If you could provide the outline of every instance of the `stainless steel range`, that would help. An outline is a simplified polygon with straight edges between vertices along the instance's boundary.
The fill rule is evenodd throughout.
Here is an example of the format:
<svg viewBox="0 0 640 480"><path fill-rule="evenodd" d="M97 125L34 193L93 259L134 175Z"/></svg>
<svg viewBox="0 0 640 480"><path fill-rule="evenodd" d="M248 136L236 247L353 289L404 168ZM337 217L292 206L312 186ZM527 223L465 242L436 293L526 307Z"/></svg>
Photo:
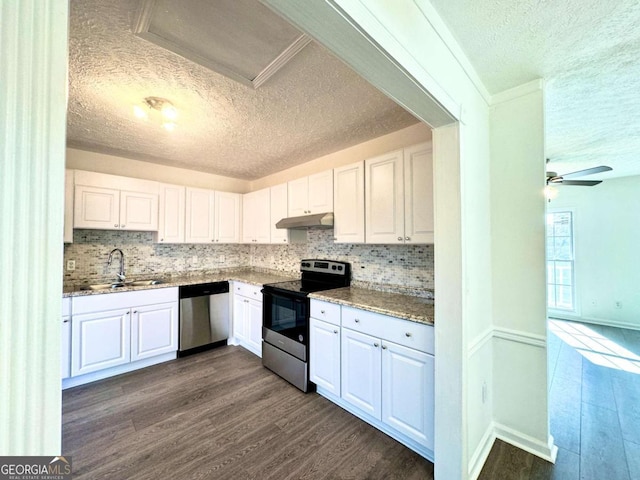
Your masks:
<svg viewBox="0 0 640 480"><path fill-rule="evenodd" d="M326 260L309 259L300 261L301 280L268 284L263 287L263 327L262 364L304 392L312 391L316 386L309 381L308 359L309 355L309 293L349 286L351 278L351 268L350 263Z"/></svg>

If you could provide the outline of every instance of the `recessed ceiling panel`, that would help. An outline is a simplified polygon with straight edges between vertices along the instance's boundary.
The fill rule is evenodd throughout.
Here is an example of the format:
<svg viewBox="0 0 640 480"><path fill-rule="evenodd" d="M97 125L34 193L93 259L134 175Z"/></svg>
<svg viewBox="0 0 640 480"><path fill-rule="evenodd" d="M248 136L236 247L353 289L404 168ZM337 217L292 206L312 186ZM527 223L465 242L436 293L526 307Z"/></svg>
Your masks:
<svg viewBox="0 0 640 480"><path fill-rule="evenodd" d="M171 51L240 82L257 87L263 83L311 40L256 0L183 0L178 2L174 0L142 0L139 19L135 29L137 35Z"/></svg>

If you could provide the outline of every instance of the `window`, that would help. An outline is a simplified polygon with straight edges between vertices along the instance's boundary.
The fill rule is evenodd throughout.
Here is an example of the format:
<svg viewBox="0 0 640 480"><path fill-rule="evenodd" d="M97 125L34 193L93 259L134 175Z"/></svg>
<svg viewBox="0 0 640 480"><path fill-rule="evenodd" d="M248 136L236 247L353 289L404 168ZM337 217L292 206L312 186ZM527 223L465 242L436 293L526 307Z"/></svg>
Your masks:
<svg viewBox="0 0 640 480"><path fill-rule="evenodd" d="M573 211L558 211L547 213L546 245L547 261L547 287L548 307L553 309L569 311L575 311L574 287L575 283L574 278L573 223Z"/></svg>

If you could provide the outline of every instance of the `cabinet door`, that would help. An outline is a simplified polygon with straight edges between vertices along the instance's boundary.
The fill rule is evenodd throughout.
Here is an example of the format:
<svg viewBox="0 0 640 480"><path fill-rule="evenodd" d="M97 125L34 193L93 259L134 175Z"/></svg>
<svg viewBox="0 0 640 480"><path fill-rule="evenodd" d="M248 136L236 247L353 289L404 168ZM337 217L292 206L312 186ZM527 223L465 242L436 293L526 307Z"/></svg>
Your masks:
<svg viewBox="0 0 640 480"><path fill-rule="evenodd" d="M309 364L310 372L310 380L318 386L339 397L340 393L340 327L311 317L310 322L310 344L309 342L310 356Z"/></svg>
<svg viewBox="0 0 640 480"><path fill-rule="evenodd" d="M302 216L308 214L308 177L304 177L299 179L288 182L288 217Z"/></svg>
<svg viewBox="0 0 640 480"><path fill-rule="evenodd" d="M158 195L154 194L131 191L120 191L120 228L125 230L138 231L158 231Z"/></svg>
<svg viewBox="0 0 640 480"><path fill-rule="evenodd" d="M185 237L185 210L186 188L182 186L164 184L160 186L159 211L159 220L157 241L160 243L184 243Z"/></svg>
<svg viewBox="0 0 640 480"><path fill-rule="evenodd" d="M342 328L341 343L341 387L343 399L366 413L379 420L381 419L381 353L380 340L376 338L344 328Z"/></svg>
<svg viewBox="0 0 640 480"><path fill-rule="evenodd" d="M129 308L86 314L74 315L72 325L72 377L112 367L130 362L130 327L131 321Z"/></svg>
<svg viewBox="0 0 640 480"><path fill-rule="evenodd" d="M254 219L254 214L256 206L256 192L252 192L243 195L242 204L242 243L255 243L255 237L256 223Z"/></svg>
<svg viewBox="0 0 640 480"><path fill-rule="evenodd" d="M63 316L62 319L61 346L61 378L64 379L70 377L71 373L71 317L67 316Z"/></svg>
<svg viewBox="0 0 640 480"><path fill-rule="evenodd" d="M245 322L246 298L243 297L234 293L233 298L233 311L232 315L233 319L233 335L237 341L241 342L245 340Z"/></svg>
<svg viewBox="0 0 640 480"><path fill-rule="evenodd" d="M116 229L120 228L120 191L114 189L76 185L74 197L74 228L103 229Z"/></svg>
<svg viewBox="0 0 640 480"><path fill-rule="evenodd" d="M391 244L404 243L404 196L403 165L403 150L397 150L365 161L365 235L366 243L382 243Z"/></svg>
<svg viewBox="0 0 640 480"><path fill-rule="evenodd" d="M214 209L215 195L213 191L187 187L186 190L186 224L185 243L211 243L214 239Z"/></svg>
<svg viewBox="0 0 640 480"><path fill-rule="evenodd" d="M339 243L363 243L365 239L365 227L364 204L365 200L364 185L364 161L334 169L334 227L335 241Z"/></svg>
<svg viewBox="0 0 640 480"><path fill-rule="evenodd" d="M64 226L63 243L73 243L73 220L74 198L74 170L66 169L65 172L65 193L64 216Z"/></svg>
<svg viewBox="0 0 640 480"><path fill-rule="evenodd" d="M214 237L216 243L240 243L241 218L241 195L236 193L224 192L215 191L215 209L214 220L215 226Z"/></svg>
<svg viewBox="0 0 640 480"><path fill-rule="evenodd" d="M246 312L246 321L245 325L247 334L246 340L251 351L260 357L262 356L262 302L252 299L247 299L247 303L245 304Z"/></svg>
<svg viewBox="0 0 640 480"><path fill-rule="evenodd" d="M282 219L288 216L288 184L281 184L270 188L270 243L285 244L289 243L289 233L288 229L279 229L275 227L276 223Z"/></svg>
<svg viewBox="0 0 640 480"><path fill-rule="evenodd" d="M333 212L334 205L333 200L333 170L328 170L328 171L308 176L308 213L315 214L329 212Z"/></svg>
<svg viewBox="0 0 640 480"><path fill-rule="evenodd" d="M434 356L385 341L382 347L382 421L428 448L432 450L434 446Z"/></svg>
<svg viewBox="0 0 640 480"><path fill-rule="evenodd" d="M131 338L131 362L167 353L178 351L178 302L172 302L163 304L136 307L132 309Z"/></svg>
<svg viewBox="0 0 640 480"><path fill-rule="evenodd" d="M270 243L271 226L270 207L270 189L266 188L255 192L255 202L253 210L253 219L255 227L254 234L255 243L265 244Z"/></svg>
<svg viewBox="0 0 640 480"><path fill-rule="evenodd" d="M404 149L404 185L405 207L405 243L433 243L434 239L433 185L432 150L430 142Z"/></svg>

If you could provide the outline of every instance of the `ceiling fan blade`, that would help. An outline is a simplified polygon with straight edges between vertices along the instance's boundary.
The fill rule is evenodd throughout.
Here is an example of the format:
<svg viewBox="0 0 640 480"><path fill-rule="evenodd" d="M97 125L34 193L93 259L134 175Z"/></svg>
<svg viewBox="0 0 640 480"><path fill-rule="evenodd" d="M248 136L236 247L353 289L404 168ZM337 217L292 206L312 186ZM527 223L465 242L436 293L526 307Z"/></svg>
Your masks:
<svg viewBox="0 0 640 480"><path fill-rule="evenodd" d="M598 173L612 170L612 168L608 166L599 166L577 171L561 175L562 179L567 179L590 175Z"/></svg>
<svg viewBox="0 0 640 480"><path fill-rule="evenodd" d="M602 183L602 181L598 180L566 180L562 179L564 180L553 182L553 185L559 185L580 186L593 186Z"/></svg>

